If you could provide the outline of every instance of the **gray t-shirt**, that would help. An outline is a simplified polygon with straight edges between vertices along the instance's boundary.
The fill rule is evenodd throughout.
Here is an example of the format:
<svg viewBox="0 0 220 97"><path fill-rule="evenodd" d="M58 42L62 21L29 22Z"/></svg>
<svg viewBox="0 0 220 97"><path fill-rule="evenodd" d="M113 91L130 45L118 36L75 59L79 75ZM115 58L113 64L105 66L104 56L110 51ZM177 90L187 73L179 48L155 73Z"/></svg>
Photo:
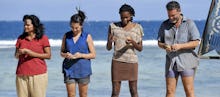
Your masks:
<svg viewBox="0 0 220 97"><path fill-rule="evenodd" d="M176 44L186 43L193 40L200 40L200 34L194 22L191 20L184 17L183 18L181 25L177 28L168 20L164 21L161 25L158 34L158 41L169 45ZM177 66L177 71L182 71L187 69L196 68L199 64L199 59L195 52L194 53L194 49L183 49L185 50L180 50L173 52L171 52L167 53L166 58L166 73L169 70L173 69L174 64L178 65Z"/></svg>

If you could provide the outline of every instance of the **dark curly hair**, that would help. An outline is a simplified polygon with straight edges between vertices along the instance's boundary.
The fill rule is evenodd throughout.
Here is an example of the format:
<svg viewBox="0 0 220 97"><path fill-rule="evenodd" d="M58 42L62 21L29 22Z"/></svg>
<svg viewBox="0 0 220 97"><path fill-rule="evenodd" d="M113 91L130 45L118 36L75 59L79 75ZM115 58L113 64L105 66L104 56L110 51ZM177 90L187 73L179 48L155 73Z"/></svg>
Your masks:
<svg viewBox="0 0 220 97"><path fill-rule="evenodd" d="M80 25L83 25L84 21L86 17L85 13L83 11L79 10L78 9L78 13L71 16L70 23L70 24L73 23L80 23Z"/></svg>
<svg viewBox="0 0 220 97"><path fill-rule="evenodd" d="M123 12L127 11L133 16L135 16L135 12L133 8L132 6L131 8L131 6L127 4L123 4L120 8L119 10L119 14L121 14Z"/></svg>
<svg viewBox="0 0 220 97"><path fill-rule="evenodd" d="M135 17L135 12L133 8L132 6L131 8L131 6L127 4L123 4L120 8L119 10L119 14L121 14L123 12L129 12L133 17L134 15ZM133 20L133 18L132 16L131 21Z"/></svg>
<svg viewBox="0 0 220 97"><path fill-rule="evenodd" d="M44 34L44 29L43 25L40 21L38 17L34 15L24 15L23 18L23 22L25 22L25 20L30 19L31 20L34 27L34 32L36 35L36 39L41 39ZM20 38L24 38L29 35L24 31L22 35L21 34Z"/></svg>

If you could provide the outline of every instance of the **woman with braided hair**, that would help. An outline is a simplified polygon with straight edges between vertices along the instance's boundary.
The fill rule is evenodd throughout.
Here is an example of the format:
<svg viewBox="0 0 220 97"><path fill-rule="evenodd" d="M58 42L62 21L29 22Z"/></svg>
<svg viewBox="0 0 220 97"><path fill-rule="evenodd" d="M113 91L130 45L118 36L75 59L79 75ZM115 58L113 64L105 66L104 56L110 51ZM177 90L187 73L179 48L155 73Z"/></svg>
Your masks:
<svg viewBox="0 0 220 97"><path fill-rule="evenodd" d="M143 46L142 45L143 30L141 25L133 22L133 17L135 16L135 12L133 8L129 5L125 4L124 3L119 10L119 12L121 20L120 22L111 23L109 27L107 44L106 46L107 50L111 50L112 48L112 44L114 44L114 52L112 60L112 66L111 70L112 78L112 97L118 97L120 91L121 81L129 81L129 85L131 96L132 97L138 97L137 87L138 73L138 58L135 52L135 50L140 51L142 51Z"/></svg>

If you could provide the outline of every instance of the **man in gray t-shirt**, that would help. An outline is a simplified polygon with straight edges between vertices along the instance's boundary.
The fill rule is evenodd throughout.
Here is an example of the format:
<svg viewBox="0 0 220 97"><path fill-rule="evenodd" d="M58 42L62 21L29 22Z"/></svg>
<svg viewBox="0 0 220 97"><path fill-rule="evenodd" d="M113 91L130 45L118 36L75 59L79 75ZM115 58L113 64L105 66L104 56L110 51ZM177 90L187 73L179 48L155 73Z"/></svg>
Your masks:
<svg viewBox="0 0 220 97"><path fill-rule="evenodd" d="M167 85L166 97L174 97L179 74L181 76L186 94L186 97L194 97L194 75L196 67L199 65L199 59L196 54L193 50L199 45L200 37L199 31L198 30L194 22L192 20L185 18L181 12L181 11L179 3L175 1L170 1L166 6L169 19L165 20L161 25L158 34L158 43L159 47L167 51L166 58L166 66L165 70L166 70L165 74L166 78L166 87Z"/></svg>

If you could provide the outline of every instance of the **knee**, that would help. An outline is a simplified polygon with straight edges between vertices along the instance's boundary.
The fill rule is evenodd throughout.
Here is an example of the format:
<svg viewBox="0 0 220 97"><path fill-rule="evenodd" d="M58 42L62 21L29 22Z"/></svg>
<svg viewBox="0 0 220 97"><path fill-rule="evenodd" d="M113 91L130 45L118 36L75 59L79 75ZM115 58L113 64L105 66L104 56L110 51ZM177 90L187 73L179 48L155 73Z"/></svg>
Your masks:
<svg viewBox="0 0 220 97"><path fill-rule="evenodd" d="M80 97L87 97L87 91L84 91L80 93Z"/></svg>
<svg viewBox="0 0 220 97"><path fill-rule="evenodd" d="M188 87L186 88L185 89L185 90L187 97L194 97L194 88L192 87Z"/></svg>
<svg viewBox="0 0 220 97"><path fill-rule="evenodd" d="M87 93L82 93L81 92L80 97L87 97Z"/></svg>
<svg viewBox="0 0 220 97"><path fill-rule="evenodd" d="M132 95L136 95L137 93L137 89L135 88L130 88L130 92Z"/></svg>
<svg viewBox="0 0 220 97"><path fill-rule="evenodd" d="M75 93L68 93L68 97L75 97L76 96Z"/></svg>
<svg viewBox="0 0 220 97"><path fill-rule="evenodd" d="M112 97L118 97L119 95L119 91L118 90L114 90L114 88L112 92Z"/></svg>
<svg viewBox="0 0 220 97"><path fill-rule="evenodd" d="M174 95L176 90L174 89L176 88L167 88L167 94L170 95Z"/></svg>

